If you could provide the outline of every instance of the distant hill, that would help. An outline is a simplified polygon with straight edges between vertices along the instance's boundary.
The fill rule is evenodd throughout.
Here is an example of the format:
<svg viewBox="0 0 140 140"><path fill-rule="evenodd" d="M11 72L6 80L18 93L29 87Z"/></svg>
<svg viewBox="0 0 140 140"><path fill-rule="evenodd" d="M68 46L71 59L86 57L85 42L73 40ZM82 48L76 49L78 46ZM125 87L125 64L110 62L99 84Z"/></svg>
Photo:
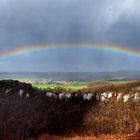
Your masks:
<svg viewBox="0 0 140 140"><path fill-rule="evenodd" d="M67 72L69 73L65 72L0 72L0 80L3 79L10 79L27 80L43 80L47 79L54 80L62 80L79 81L85 81L102 80L140 80L140 71L114 71L110 72Z"/></svg>

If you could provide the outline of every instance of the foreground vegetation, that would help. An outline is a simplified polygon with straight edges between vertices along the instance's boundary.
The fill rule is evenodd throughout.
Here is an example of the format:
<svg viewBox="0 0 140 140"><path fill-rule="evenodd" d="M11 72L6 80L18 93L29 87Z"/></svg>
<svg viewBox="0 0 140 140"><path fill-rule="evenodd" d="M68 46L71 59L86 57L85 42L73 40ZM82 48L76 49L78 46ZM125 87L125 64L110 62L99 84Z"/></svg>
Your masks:
<svg viewBox="0 0 140 140"><path fill-rule="evenodd" d="M68 100L45 96L48 91L46 89L42 90L32 88L30 84L26 84L13 81L2 81L0 84L0 140L28 140L31 138L33 140L37 139L40 135L44 134L62 136L70 137L75 136L89 136L112 135L117 135L140 134L140 128L139 130L140 120L140 101L128 100L126 103L122 100L116 100L116 95L120 93L133 95L135 92L140 93L140 82L136 82L120 84L98 86L94 88L92 86L87 88L83 89L76 90L71 92L74 96ZM95 97L102 94L104 92L111 92L114 96L108 100L104 102L97 100ZM62 88L54 88L51 92L60 94L63 89L65 93L70 93L70 91ZM84 95L88 93L95 95L91 100L84 100L81 95ZM20 92L22 88L24 92Z"/></svg>

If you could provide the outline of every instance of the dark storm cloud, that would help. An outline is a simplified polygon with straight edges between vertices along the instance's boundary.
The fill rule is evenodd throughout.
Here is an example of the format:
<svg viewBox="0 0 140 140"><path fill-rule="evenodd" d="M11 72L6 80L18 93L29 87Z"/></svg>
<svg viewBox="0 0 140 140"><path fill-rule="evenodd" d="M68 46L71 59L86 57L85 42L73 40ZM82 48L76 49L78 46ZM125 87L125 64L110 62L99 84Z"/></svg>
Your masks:
<svg viewBox="0 0 140 140"><path fill-rule="evenodd" d="M110 28L107 32L108 39L113 43L116 44L118 44L134 48L136 48L140 49L140 38L139 40L140 34L140 24L136 22L131 21L131 22L127 20L123 15L116 23L110 26Z"/></svg>
<svg viewBox="0 0 140 140"><path fill-rule="evenodd" d="M139 6L140 2L136 0L78 0L11 0L0 0L0 52L8 50L18 46L26 45L39 44L46 44L52 42L75 42L86 41L105 44L113 44L131 47L135 48L140 49L140 42L139 38L140 34L140 15ZM47 57L41 53L36 59L32 53L27 58L26 54L23 58L19 59L16 57L13 59L6 59L0 62L1 66L1 70L3 70L11 68L11 70L17 70L21 67L23 71L26 70L31 70L40 71L40 67L42 67L44 71L50 70L71 71L77 70L80 71L91 71L113 69L118 69L124 66L124 68L130 68L133 66L134 62L127 57L128 61L122 62L122 57L117 57L112 55L108 55L103 52L99 53L95 51L89 49L85 54L74 50L70 52L66 52L61 54L57 49L55 55L51 56L51 53L47 53ZM41 63L45 60L45 65ZM21 63L26 61L26 64Z"/></svg>
<svg viewBox="0 0 140 140"><path fill-rule="evenodd" d="M76 41L85 41L98 42L113 43L111 42L119 43L123 42L123 38L129 45L129 41L134 46L140 44L137 40L137 34L139 34L139 25L138 27L139 22L138 19L139 15L138 14L134 20L130 23L129 19L131 19L135 14L134 10L136 5L132 4L136 1L134 0L124 0L123 2L119 0L118 1L106 0L60 0L23 0L25 1L17 0L2 0L0 3L0 46L15 46L27 44L41 44L49 42L54 42L52 41L58 42L65 41L63 42ZM132 36L134 37L133 41L134 42L130 41ZM137 23L137 27L134 27L136 23ZM121 16L122 15L124 16L122 19ZM124 18L126 18L125 22ZM123 30L124 32L120 31ZM137 32L136 34L135 29Z"/></svg>
<svg viewBox="0 0 140 140"><path fill-rule="evenodd" d="M89 0L85 2L86 1L80 0L73 1L67 0L59 0L61 1L55 0L32 0L28 1L14 0L13 1L7 0L7 4L6 2L3 7L3 1L0 2L1 7L0 14L0 45L8 45L6 46L13 45L28 44L37 43L41 43L54 41L85 40L89 39L90 40L94 40L96 35L96 31L94 25L96 24L96 20L98 12L100 11L97 9L101 7L99 2ZM95 12L98 11L97 13Z"/></svg>
<svg viewBox="0 0 140 140"><path fill-rule="evenodd" d="M49 1L51 0L45 1L46 0L32 1L34 0L28 1L22 1L16 0L11 1L9 0L9 2L7 2L7 6L2 10L1 9L0 20L0 31L1 29L0 36L0 45L8 45L6 46L13 45L30 44L41 43L45 43L53 41L69 41L78 40L91 39L93 38L93 34L89 25L86 11L87 9L92 7L87 3L86 6L83 4L86 2L74 1L72 2L68 0L63 0L59 1L57 0Z"/></svg>

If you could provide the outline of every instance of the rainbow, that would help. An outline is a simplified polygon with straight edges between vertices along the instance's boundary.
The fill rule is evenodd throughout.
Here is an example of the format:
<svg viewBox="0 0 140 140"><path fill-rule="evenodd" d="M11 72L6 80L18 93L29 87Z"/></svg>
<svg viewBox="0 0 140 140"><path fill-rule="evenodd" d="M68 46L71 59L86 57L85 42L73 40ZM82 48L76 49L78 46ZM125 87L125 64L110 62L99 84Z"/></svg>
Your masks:
<svg viewBox="0 0 140 140"><path fill-rule="evenodd" d="M18 47L13 50L11 50L3 52L0 53L0 58L5 58L9 57L23 54L29 52L42 50L46 50L48 48L57 48L62 47L69 48L73 47L84 48L93 48L99 50L109 51L114 52L125 54L137 57L140 57L140 50L136 49L131 49L133 48L119 46L113 45L106 45L100 44L102 45L90 43L63 43L61 44L57 43L59 44L51 43L53 44L41 45L25 46Z"/></svg>

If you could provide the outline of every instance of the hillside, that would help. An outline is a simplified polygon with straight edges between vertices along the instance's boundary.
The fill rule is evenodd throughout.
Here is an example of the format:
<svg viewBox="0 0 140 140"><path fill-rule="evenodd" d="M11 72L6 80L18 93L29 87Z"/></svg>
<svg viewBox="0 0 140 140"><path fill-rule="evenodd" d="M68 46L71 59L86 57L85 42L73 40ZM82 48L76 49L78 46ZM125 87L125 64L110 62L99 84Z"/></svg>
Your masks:
<svg viewBox="0 0 140 140"><path fill-rule="evenodd" d="M53 80L62 80L79 81L85 81L102 80L110 80L114 79L123 80L140 80L140 71L112 71L108 72L68 72L70 73L62 72L0 72L0 79L17 79L22 80L20 79L37 80L44 80L48 79Z"/></svg>
<svg viewBox="0 0 140 140"><path fill-rule="evenodd" d="M41 140L44 135L44 140L46 133L50 138L54 136L63 136L67 137L78 136L92 136L111 135L115 135L124 136L132 134L138 136L140 133L140 92L139 88L140 86L140 82L136 82L111 86L106 86L94 89L86 89L82 90L74 91L63 93L57 90L57 93L44 90L35 89L29 84L22 83L18 81L10 80L2 80L0 83L0 139L5 140L26 140L30 139L34 140L36 139Z"/></svg>

